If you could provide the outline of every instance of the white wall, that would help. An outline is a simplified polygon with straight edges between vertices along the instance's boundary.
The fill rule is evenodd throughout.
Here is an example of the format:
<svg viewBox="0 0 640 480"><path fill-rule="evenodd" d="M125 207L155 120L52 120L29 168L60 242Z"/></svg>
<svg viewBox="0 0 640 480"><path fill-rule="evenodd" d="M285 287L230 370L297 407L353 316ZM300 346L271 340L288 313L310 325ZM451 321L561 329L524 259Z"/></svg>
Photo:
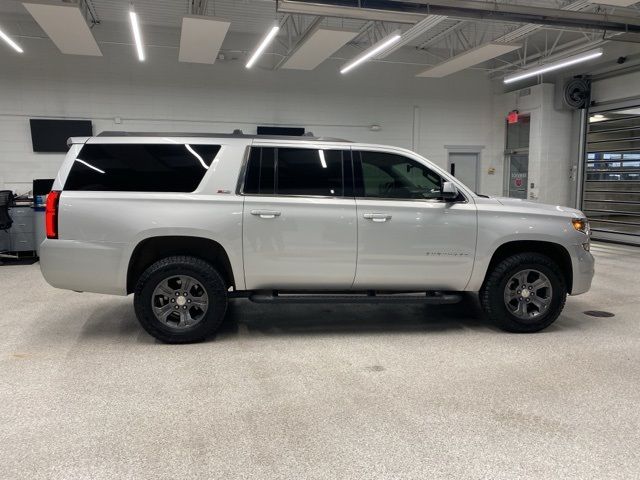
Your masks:
<svg viewBox="0 0 640 480"><path fill-rule="evenodd" d="M444 167L447 161L446 145L482 145L482 171L479 189L485 193L502 193L502 175L503 126L493 110L491 85L483 74L465 73L440 80L414 78L416 67L390 64L365 66L346 76L337 73L339 64L329 61L313 72L273 71L257 68L247 72L240 61L217 63L211 66L178 63L176 49L150 48L148 61L141 64L136 61L129 45L101 45L105 57L93 58L62 55L48 40L24 39L25 55L19 56L0 48L0 186L23 192L29 190L32 178L49 178L55 175L63 157L59 154L37 154L32 152L28 119L36 117L92 119L95 133L106 130L230 132L237 127L251 134L258 124L281 124L302 125L315 134L412 148L414 141L414 107L418 107L418 127L414 149ZM373 123L381 126L379 133L368 130ZM497 169L495 176L486 175L489 166ZM114 124L115 117L121 117L122 124Z"/></svg>

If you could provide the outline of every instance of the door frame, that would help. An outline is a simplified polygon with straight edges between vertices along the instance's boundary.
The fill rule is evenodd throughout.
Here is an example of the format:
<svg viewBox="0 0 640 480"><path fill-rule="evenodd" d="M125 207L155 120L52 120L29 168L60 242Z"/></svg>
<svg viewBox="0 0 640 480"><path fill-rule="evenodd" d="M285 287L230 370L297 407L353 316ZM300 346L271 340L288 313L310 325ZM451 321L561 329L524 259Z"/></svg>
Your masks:
<svg viewBox="0 0 640 480"><path fill-rule="evenodd" d="M451 173L451 163L450 158L451 154L475 154L477 159L476 164L476 190L481 192L481 173L482 151L485 147L482 145L445 145L445 149L447 150L447 172Z"/></svg>

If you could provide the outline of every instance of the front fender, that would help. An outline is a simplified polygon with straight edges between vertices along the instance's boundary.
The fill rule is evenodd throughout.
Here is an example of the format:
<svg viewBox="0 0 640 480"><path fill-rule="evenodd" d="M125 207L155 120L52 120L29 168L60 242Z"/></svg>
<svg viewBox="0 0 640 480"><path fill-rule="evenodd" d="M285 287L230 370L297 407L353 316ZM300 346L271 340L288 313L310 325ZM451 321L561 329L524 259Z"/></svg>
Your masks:
<svg viewBox="0 0 640 480"><path fill-rule="evenodd" d="M466 290L473 291L478 291L481 287L494 254L502 246L511 242L528 241L549 243L563 247L571 258L572 269L575 274L578 262L576 246L582 249L582 243L588 240L587 236L575 230L571 223L571 217L564 215L553 215L537 213L507 212L499 208L483 208L478 209L478 240L474 268Z"/></svg>

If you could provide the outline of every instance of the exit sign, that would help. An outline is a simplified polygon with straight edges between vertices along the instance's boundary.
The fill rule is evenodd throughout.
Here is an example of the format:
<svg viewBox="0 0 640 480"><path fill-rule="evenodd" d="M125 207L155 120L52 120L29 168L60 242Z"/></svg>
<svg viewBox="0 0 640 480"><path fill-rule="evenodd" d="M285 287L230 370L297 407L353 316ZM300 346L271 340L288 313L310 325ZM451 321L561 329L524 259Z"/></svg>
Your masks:
<svg viewBox="0 0 640 480"><path fill-rule="evenodd" d="M514 124L518 122L519 116L519 112L516 110L510 112L509 113L507 117L508 124Z"/></svg>

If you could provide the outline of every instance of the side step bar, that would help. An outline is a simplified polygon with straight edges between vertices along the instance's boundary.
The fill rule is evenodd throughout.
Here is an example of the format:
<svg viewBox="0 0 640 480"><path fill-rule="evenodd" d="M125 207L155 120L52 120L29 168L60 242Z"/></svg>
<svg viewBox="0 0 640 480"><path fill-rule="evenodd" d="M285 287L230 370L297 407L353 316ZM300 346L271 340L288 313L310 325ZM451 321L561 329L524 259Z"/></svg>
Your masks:
<svg viewBox="0 0 640 480"><path fill-rule="evenodd" d="M370 293L326 294L293 294L274 292L255 292L248 295L249 300L256 303L287 303L291 304L326 303L341 303L345 304L366 303L385 303L408 304L427 304L438 305L459 303L462 299L462 295L457 293L429 292L421 294L380 294Z"/></svg>

